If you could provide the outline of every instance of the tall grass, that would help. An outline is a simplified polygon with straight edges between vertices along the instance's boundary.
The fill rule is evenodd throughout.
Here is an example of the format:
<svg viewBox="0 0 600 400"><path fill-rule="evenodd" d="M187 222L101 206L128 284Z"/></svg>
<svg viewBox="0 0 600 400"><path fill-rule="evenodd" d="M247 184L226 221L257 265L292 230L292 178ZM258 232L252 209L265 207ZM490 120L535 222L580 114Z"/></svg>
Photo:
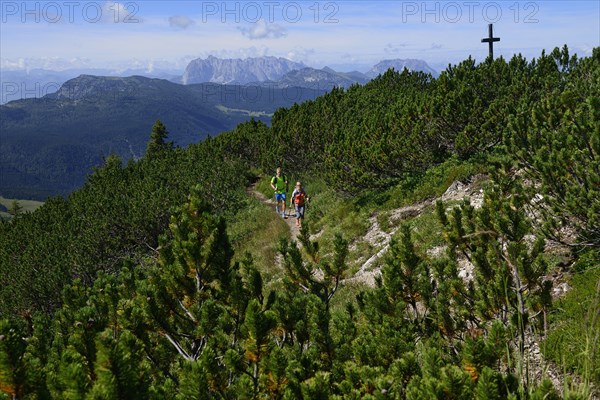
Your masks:
<svg viewBox="0 0 600 400"><path fill-rule="evenodd" d="M263 274L266 281L277 278L284 272L278 269L278 264L276 263L278 239L283 236L289 238L290 233L286 223L280 218L276 218L273 209L254 198L250 198L245 207L239 211L234 219L228 223L228 234L235 251L235 261L241 261L247 253L251 254L256 265Z"/></svg>
<svg viewBox="0 0 600 400"><path fill-rule="evenodd" d="M555 310L550 319L550 331L541 348L544 355L564 368L565 374L574 374L580 378L580 382L565 382L565 392L575 393L582 398L593 398L595 388L597 396L600 385L600 263L580 273L576 273L571 282L572 287L565 297L557 301Z"/></svg>

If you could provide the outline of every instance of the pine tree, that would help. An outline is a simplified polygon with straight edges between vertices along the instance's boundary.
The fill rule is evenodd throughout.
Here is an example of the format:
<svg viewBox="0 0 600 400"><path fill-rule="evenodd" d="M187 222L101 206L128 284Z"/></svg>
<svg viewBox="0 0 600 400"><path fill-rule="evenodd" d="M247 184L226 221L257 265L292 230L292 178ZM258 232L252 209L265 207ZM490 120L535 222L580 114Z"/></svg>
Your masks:
<svg viewBox="0 0 600 400"><path fill-rule="evenodd" d="M153 125L149 141L146 152L147 157L153 157L163 152L172 148L173 144L166 141L168 136L168 132L166 127L158 118L154 125Z"/></svg>
<svg viewBox="0 0 600 400"><path fill-rule="evenodd" d="M145 360L146 356L141 342L130 332L126 330L119 333L117 337L114 336L114 330L109 328L97 336L97 354L94 368L95 380L88 397L92 399L113 399L117 398L138 399L147 399L149 395L149 388L150 384L148 364Z"/></svg>
<svg viewBox="0 0 600 400"><path fill-rule="evenodd" d="M600 48L594 49L592 57L578 63L570 59L566 48L561 51L557 49L548 57L556 69L560 66L569 71L574 78L566 80L530 109L522 110L511 118L507 139L508 149L534 186L528 189L538 197L534 203L536 210L546 219L542 231L550 238L581 250L600 248L600 137L600 89L597 83L600 78ZM563 227L575 227L579 238L570 238L564 235Z"/></svg>
<svg viewBox="0 0 600 400"><path fill-rule="evenodd" d="M413 323L418 325L422 322L423 316L419 310L419 302L432 291L429 287L429 269L423 261L416 253L412 241L409 225L403 225L401 228L401 238L399 242L394 239L392 240L385 264L382 270L383 283L388 297L391 303L396 303L400 301L410 305L410 310L406 310L408 314L407 319Z"/></svg>
<svg viewBox="0 0 600 400"><path fill-rule="evenodd" d="M308 237L308 224L304 223L302 228L300 240L302 241L309 257L310 261L304 261L301 253L295 243L291 244L285 240L280 241L280 251L284 258L284 265L288 276L293 282L301 287L305 292L314 294L319 297L328 310L330 302L339 287L340 282L347 268L346 259L348 252L348 244L339 233L335 235L334 242L334 253L333 260L321 260L319 252L318 243L310 241ZM315 277L314 271L318 269L322 272L322 278Z"/></svg>
<svg viewBox="0 0 600 400"><path fill-rule="evenodd" d="M21 216L23 212L23 207L19 202L18 200L13 200L9 209L8 212L13 218L17 218Z"/></svg>
<svg viewBox="0 0 600 400"><path fill-rule="evenodd" d="M207 343L208 338L219 325L219 317L224 311L219 301L226 298L231 278L231 264L232 250L225 233L224 221L213 216L207 203L194 195L190 195L188 202L178 210L171 220L170 227L173 237L170 243L164 243L157 266L150 275L147 286L141 289L147 293L147 314L152 318L149 323L155 324L161 335L167 339L185 360L193 361L198 359Z"/></svg>
<svg viewBox="0 0 600 400"><path fill-rule="evenodd" d="M513 340L521 360L525 357L525 337L535 324L543 325L550 302L551 283L545 280L547 265L543 252L545 242L542 237L530 242L532 226L524 211L529 200L518 181L498 177L498 182L502 183L491 188L485 193L483 206L477 211L467 202L452 210L450 218L439 204L438 211L448 242L451 257L457 258L460 253L475 265L475 278L472 290L458 294L468 297L468 301L474 301L474 311L469 318L470 324L466 326L474 337L467 342L465 358L473 376L478 376L483 366L492 366L499 359L503 349L502 340L494 339L486 342L477 337L485 333L493 337L501 337L499 327L492 325L496 332L492 335L487 321L497 320L506 326L511 326L515 333Z"/></svg>
<svg viewBox="0 0 600 400"><path fill-rule="evenodd" d="M2 320L0 323L0 394L5 393L13 398L18 398L24 395L25 377L26 372L22 360L23 354L25 353L26 343L23 339L26 328L21 321L12 322L8 320Z"/></svg>
<svg viewBox="0 0 600 400"><path fill-rule="evenodd" d="M233 252L227 236L224 219L214 214L207 202L199 198L198 191L194 190L185 204L177 209L171 219L169 236L163 236L156 266L152 267L145 282L138 282L139 301L144 313L144 323L152 332L144 332L138 336L150 353L153 366L171 380L199 396L202 391L208 389L208 396L220 395L235 390L248 366L239 356L243 354L242 341L247 338L246 343L249 357L256 356L251 367L257 366L265 351L265 338L272 320L269 313L247 311L250 290L245 286L240 276L239 264L232 263ZM245 325L245 320L251 314L256 325Z"/></svg>

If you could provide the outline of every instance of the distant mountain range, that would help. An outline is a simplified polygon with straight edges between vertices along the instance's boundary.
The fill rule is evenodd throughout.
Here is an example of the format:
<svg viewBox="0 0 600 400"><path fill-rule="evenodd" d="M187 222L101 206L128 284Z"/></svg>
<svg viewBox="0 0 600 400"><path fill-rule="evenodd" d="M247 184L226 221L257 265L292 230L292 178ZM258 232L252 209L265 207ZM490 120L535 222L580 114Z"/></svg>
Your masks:
<svg viewBox="0 0 600 400"><path fill-rule="evenodd" d="M401 72L404 68L413 71L422 71L437 76L437 72L430 68L424 60L406 59L385 60L377 64L364 74L358 71L348 72L337 72L330 68L316 69L283 58L267 57L240 59L221 59L210 56L205 59L197 59L190 62L181 80L183 84L207 82L232 84L270 86L279 88L294 87L300 87L317 88L323 90L330 90L334 87L342 87L347 88L354 84L363 84L392 68Z"/></svg>
<svg viewBox="0 0 600 400"><path fill-rule="evenodd" d="M276 87L276 88L301 87L323 90L330 90L335 86L347 88L353 84L364 84L390 68L400 71L405 67L413 71L424 71L437 77L438 73L421 60L405 59L384 60L365 72L338 72L330 68L317 69L282 58L264 57L241 59L221 59L210 56L205 59L197 59L190 62L182 75L181 71L156 69L151 71L144 69L117 70L103 69L73 69L54 71L42 69L22 70L3 70L1 76L0 105L16 99L39 98L56 91L67 81L82 75L126 77L135 75L163 79L182 84L212 83Z"/></svg>

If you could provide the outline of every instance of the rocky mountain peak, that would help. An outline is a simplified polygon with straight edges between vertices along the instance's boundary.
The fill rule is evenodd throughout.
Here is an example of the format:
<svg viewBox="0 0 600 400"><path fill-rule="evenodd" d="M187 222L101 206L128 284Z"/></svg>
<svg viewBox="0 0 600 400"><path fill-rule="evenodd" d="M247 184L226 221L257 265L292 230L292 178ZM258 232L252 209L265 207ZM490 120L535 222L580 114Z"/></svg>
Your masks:
<svg viewBox="0 0 600 400"><path fill-rule="evenodd" d="M278 58L270 56L241 59L221 59L211 55L204 59L197 59L192 61L186 69L182 78L182 84L204 83L208 82L226 84L247 84L251 82L257 82L274 81L278 80L288 72L305 68L304 64L295 62L284 58Z"/></svg>

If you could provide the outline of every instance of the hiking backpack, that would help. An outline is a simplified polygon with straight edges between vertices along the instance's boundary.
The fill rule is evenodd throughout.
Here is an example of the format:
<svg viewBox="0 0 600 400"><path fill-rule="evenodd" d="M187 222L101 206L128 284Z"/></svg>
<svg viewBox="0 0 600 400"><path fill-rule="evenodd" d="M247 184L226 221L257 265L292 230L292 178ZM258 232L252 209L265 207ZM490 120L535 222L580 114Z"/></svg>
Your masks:
<svg viewBox="0 0 600 400"><path fill-rule="evenodd" d="M306 193L304 190L297 192L294 198L294 204L299 206L303 206L305 202Z"/></svg>
<svg viewBox="0 0 600 400"><path fill-rule="evenodd" d="M284 182L285 188L284 188L287 192L287 183L286 185L287 179L285 175L282 175L281 177L283 180L283 184ZM271 184L272 184L276 186L277 179L277 175L273 176L271 180Z"/></svg>

